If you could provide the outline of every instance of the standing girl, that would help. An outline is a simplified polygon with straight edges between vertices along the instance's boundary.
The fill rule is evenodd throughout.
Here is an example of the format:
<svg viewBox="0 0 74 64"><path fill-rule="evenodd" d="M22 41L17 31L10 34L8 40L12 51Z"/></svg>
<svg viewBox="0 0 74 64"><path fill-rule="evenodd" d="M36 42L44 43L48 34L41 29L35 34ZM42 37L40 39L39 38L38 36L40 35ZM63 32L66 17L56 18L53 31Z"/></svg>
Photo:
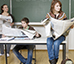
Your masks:
<svg viewBox="0 0 74 64"><path fill-rule="evenodd" d="M5 4L4 3L1 7L1 12L0 17L10 22L5 24L8 25L6 26L10 27L14 25L14 21L12 15L8 13L8 6ZM1 57L4 53L4 48L2 44L0 44L0 48L1 52L0 55ZM11 45L7 45L7 56L9 56L9 53ZM6 37L2 34L0 34L0 38L2 37Z"/></svg>

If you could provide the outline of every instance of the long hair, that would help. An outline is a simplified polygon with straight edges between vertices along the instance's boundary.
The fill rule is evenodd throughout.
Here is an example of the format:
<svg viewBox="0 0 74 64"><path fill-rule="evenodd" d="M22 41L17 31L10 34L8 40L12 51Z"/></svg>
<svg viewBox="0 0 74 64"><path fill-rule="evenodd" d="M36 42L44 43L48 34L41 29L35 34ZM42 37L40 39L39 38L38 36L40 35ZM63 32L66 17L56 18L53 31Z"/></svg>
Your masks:
<svg viewBox="0 0 74 64"><path fill-rule="evenodd" d="M51 6L50 10L53 14L53 10L56 3L59 3L61 8L59 12L60 14L62 11L62 3L58 0L53 0L51 4Z"/></svg>
<svg viewBox="0 0 74 64"><path fill-rule="evenodd" d="M2 7L8 4L4 4L1 6L1 13L5 12L3 11L5 10L2 10L4 8Z"/></svg>

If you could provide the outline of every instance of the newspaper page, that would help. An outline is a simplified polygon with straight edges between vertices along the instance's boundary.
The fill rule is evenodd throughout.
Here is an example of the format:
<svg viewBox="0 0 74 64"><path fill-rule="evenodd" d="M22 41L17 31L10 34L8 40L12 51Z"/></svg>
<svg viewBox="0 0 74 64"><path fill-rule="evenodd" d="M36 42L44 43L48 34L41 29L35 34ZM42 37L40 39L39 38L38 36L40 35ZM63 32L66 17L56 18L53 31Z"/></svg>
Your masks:
<svg viewBox="0 0 74 64"><path fill-rule="evenodd" d="M24 30L13 28L7 27L4 23L2 26L2 34L4 34L6 36L12 36L17 37L21 36L26 36L27 35L31 40L35 35L36 31L30 30ZM25 35L22 34L22 32L25 34Z"/></svg>
<svg viewBox="0 0 74 64"><path fill-rule="evenodd" d="M11 16L8 16L0 15L0 21L4 23L1 23L4 24L9 27L11 27L10 24L11 24L13 20ZM1 25L2 24L0 24L0 25Z"/></svg>
<svg viewBox="0 0 74 64"><path fill-rule="evenodd" d="M74 24L74 18L67 20L59 20L52 18L50 18L49 23L46 25L45 26L46 36L48 37L52 37L52 35L56 35L55 36L54 40L61 36L63 33L67 31L70 27L71 26ZM51 26L52 28L54 32L51 32ZM42 22L44 23L48 22L46 21L48 20L44 21Z"/></svg>
<svg viewBox="0 0 74 64"><path fill-rule="evenodd" d="M8 22L2 18L0 18L0 34L2 34L2 24L5 24L3 23Z"/></svg>
<svg viewBox="0 0 74 64"><path fill-rule="evenodd" d="M12 19L11 16L6 16L0 15L0 34L2 34L2 24L4 24L9 27L11 27L10 24L12 23Z"/></svg>

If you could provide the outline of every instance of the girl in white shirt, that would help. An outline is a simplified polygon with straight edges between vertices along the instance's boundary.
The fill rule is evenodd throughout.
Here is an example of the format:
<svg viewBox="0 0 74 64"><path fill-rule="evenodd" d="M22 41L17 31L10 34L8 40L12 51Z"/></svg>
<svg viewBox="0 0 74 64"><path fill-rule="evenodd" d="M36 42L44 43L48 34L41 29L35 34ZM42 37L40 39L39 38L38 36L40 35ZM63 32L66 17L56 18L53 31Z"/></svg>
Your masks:
<svg viewBox="0 0 74 64"><path fill-rule="evenodd" d="M1 11L0 18L2 18L8 21L9 22L4 23L9 27L10 27L14 25L14 20L12 15L8 13L8 6L5 4L4 3L1 7ZM1 51L0 56L4 55L4 49L3 44L0 44L0 49ZM9 56L9 53L11 45L7 45L7 56ZM0 34L0 38L6 37L2 34Z"/></svg>

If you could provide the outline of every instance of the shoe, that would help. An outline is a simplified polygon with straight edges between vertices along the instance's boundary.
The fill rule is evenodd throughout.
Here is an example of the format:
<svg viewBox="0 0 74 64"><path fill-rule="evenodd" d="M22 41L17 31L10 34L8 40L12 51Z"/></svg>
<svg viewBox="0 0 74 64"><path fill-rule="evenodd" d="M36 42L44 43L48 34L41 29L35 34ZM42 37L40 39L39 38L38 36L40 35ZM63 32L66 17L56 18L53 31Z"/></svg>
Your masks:
<svg viewBox="0 0 74 64"><path fill-rule="evenodd" d="M50 64L56 64L56 59L51 59L53 60L49 60Z"/></svg>
<svg viewBox="0 0 74 64"><path fill-rule="evenodd" d="M0 56L3 56L5 54L1 54L0 52Z"/></svg>
<svg viewBox="0 0 74 64"><path fill-rule="evenodd" d="M9 57L9 53L7 53L7 57Z"/></svg>
<svg viewBox="0 0 74 64"><path fill-rule="evenodd" d="M24 62L23 64L25 64Z"/></svg>
<svg viewBox="0 0 74 64"><path fill-rule="evenodd" d="M58 61L58 57L56 60L56 64Z"/></svg>

